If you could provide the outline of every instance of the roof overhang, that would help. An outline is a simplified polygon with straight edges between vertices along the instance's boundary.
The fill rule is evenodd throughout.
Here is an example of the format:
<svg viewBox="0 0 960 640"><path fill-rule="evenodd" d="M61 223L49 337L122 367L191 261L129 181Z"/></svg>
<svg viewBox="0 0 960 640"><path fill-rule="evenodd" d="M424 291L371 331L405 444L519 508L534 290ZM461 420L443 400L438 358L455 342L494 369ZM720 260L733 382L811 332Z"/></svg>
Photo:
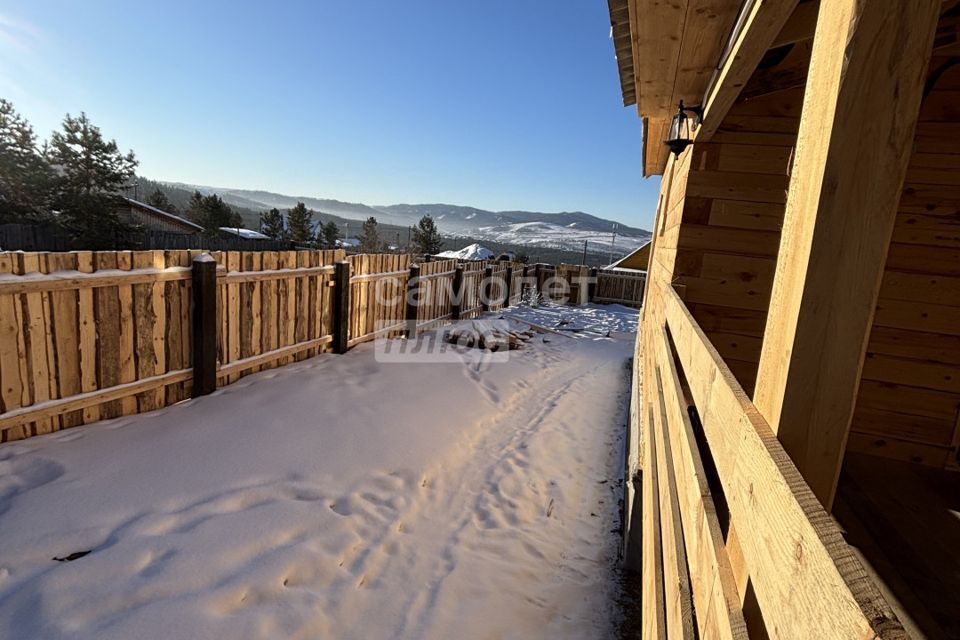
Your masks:
<svg viewBox="0 0 960 640"><path fill-rule="evenodd" d="M611 23L611 37L613 41L617 62L624 106L631 106L636 104L636 87L634 66L633 43L631 32L629 4L629 0L608 0L608 5Z"/></svg>
<svg viewBox="0 0 960 640"><path fill-rule="evenodd" d="M739 0L608 0L612 33L625 105L637 104L639 114L644 120L644 153L643 172L645 176L663 174L669 152L663 143L671 120L681 99L690 106L700 104L723 57L733 26L744 2Z"/></svg>

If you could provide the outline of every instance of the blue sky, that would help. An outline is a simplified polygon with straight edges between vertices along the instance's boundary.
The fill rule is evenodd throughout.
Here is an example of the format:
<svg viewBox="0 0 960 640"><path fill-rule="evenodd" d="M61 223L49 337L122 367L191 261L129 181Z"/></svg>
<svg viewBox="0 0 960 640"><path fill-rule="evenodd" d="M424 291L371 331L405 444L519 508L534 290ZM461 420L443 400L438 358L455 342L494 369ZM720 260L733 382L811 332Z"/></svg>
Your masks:
<svg viewBox="0 0 960 640"><path fill-rule="evenodd" d="M66 113L84 112L124 149L133 148L140 161L140 174L156 179L265 190L377 204L443 202L491 209L580 210L647 228L651 227L659 182L641 178L641 125L634 109L622 107L605 0L487 0L478 3L455 0L329 0L274 2L32 0L0 5L0 95L11 100L45 138Z"/></svg>

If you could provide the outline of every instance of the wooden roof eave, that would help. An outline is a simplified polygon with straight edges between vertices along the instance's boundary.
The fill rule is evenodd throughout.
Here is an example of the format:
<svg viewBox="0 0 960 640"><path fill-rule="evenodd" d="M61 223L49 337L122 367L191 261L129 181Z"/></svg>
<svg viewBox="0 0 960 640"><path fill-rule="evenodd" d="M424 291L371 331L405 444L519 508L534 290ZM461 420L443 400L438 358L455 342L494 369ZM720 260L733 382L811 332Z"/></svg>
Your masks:
<svg viewBox="0 0 960 640"><path fill-rule="evenodd" d="M621 90L624 106L631 106L637 103L637 94L633 39L631 20L630 0L608 0L608 4L611 26L611 36L613 40L621 86Z"/></svg>
<svg viewBox="0 0 960 640"><path fill-rule="evenodd" d="M741 0L680 0L670 3L654 0L629 0L627 4L631 28L635 92L639 115L646 119L645 130L643 171L645 176L663 174L669 152L663 143L672 117L680 100L692 105L700 103L714 73L741 5Z"/></svg>

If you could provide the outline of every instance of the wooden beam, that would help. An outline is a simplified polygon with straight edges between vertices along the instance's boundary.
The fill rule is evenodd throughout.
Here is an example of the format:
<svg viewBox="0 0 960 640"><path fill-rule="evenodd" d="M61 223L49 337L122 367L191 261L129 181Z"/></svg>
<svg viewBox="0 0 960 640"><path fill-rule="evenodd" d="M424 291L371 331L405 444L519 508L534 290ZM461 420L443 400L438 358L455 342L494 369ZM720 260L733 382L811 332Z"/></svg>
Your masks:
<svg viewBox="0 0 960 640"><path fill-rule="evenodd" d="M663 553L664 591L668 638L694 639L693 604L685 544L677 493L676 471L667 431L669 427L665 392L662 373L658 364L652 377L656 382L654 396L659 409L655 415L655 422L651 423L653 430L647 436L655 439L655 453L657 460L661 538ZM655 342L658 336L651 336Z"/></svg>
<svg viewBox="0 0 960 640"><path fill-rule="evenodd" d="M696 141L707 141L714 134L766 52L784 27L797 5L797 0L755 0L740 29L725 63L718 73L705 102L704 122L696 133Z"/></svg>
<svg viewBox="0 0 960 640"><path fill-rule="evenodd" d="M644 133L643 174L645 178L654 175L663 175L670 153L669 149L665 143L671 122L671 118L644 118Z"/></svg>
<svg viewBox="0 0 960 640"><path fill-rule="evenodd" d="M658 373L663 382L662 389L665 393L662 400L667 406L666 434L663 446L672 452L684 538L686 544L692 595L697 613L696 619L700 638L747 639L747 629L741 610L735 579L724 545L724 538L687 407L686 399L681 397L681 385L665 328L659 326L651 341L657 346Z"/></svg>
<svg viewBox="0 0 960 640"><path fill-rule="evenodd" d="M654 411L652 403L648 403L646 415L647 419L642 437L643 452L642 517L642 637L649 640L661 640L667 638L662 545L659 500L659 487L657 461L655 440L652 436L654 425ZM652 381L652 376L645 372L645 381Z"/></svg>
<svg viewBox="0 0 960 640"><path fill-rule="evenodd" d="M821 5L800 126L754 401L821 502L830 508L846 443L870 327L909 158L940 5L939 0L918 0L906 4L861 0L831 0Z"/></svg>
<svg viewBox="0 0 960 640"><path fill-rule="evenodd" d="M743 0L689 0L683 27L682 39L676 62L677 70L671 98L668 105L670 111L666 115L672 115L681 99L691 106L701 103L705 92L708 87Z"/></svg>

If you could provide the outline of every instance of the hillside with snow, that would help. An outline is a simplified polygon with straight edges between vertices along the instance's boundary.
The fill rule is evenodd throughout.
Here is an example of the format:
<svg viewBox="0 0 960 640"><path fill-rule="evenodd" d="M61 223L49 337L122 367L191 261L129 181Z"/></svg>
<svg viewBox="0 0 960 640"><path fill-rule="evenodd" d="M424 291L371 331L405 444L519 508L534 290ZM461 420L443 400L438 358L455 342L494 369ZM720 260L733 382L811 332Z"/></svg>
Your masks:
<svg viewBox="0 0 960 640"><path fill-rule="evenodd" d="M561 248L573 251L581 251L586 240L590 252L607 252L612 249L615 254L621 254L632 251L646 243L651 235L621 235L618 230L615 236L612 231L601 232L582 229L573 224L566 226L562 226L548 222L527 222L492 226L466 230L462 235L507 244L523 245L529 247Z"/></svg>
<svg viewBox="0 0 960 640"><path fill-rule="evenodd" d="M437 257L462 260L485 260L495 258L494 252L478 244L472 244L459 250L445 251L437 254Z"/></svg>
<svg viewBox="0 0 960 640"><path fill-rule="evenodd" d="M415 226L425 214L433 217L441 233L448 236L462 237L523 246L582 251L585 240L591 253L605 252L623 253L639 247L650 239L651 232L581 212L548 213L524 211L505 211L495 212L472 207L443 204L399 204L374 206L313 197L291 196L264 191L213 187L179 183L165 183L170 186L188 190L197 190L206 195L216 193L228 204L254 211L271 208L288 209L300 202L320 213L361 221L373 216L381 223L403 227Z"/></svg>

